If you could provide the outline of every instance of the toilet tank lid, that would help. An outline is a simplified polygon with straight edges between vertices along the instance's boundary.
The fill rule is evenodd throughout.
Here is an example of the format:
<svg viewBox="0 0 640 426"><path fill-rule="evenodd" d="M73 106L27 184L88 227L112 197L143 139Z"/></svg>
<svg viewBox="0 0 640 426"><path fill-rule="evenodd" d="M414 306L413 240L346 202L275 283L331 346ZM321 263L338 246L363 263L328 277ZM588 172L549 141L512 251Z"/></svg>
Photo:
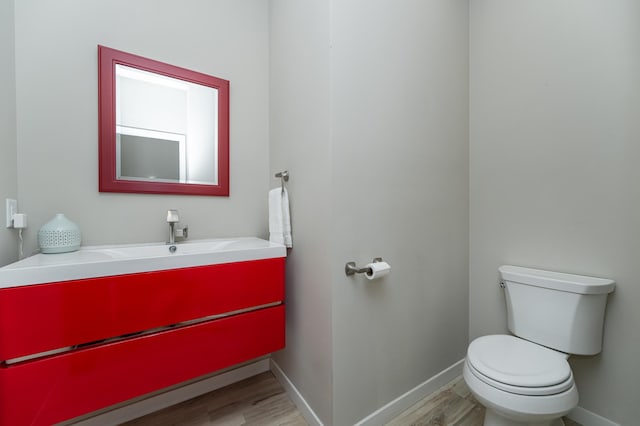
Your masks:
<svg viewBox="0 0 640 426"><path fill-rule="evenodd" d="M518 283L581 294L604 294L612 292L615 287L615 280L563 273L508 265L503 265L498 268L503 280Z"/></svg>

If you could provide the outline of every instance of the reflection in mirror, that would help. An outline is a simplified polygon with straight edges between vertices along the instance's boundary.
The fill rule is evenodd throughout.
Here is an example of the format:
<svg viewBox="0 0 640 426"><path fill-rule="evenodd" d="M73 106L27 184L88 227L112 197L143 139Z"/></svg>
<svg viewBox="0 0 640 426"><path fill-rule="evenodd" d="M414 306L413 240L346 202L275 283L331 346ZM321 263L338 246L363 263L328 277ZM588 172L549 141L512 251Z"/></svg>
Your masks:
<svg viewBox="0 0 640 426"><path fill-rule="evenodd" d="M116 64L116 168L120 170L117 179L158 180L170 182L217 184L217 130L216 121L210 118L217 116L218 91L216 89Z"/></svg>
<svg viewBox="0 0 640 426"><path fill-rule="evenodd" d="M228 195L228 82L209 76L100 46L100 190L111 192L142 192L205 195Z"/></svg>
<svg viewBox="0 0 640 426"><path fill-rule="evenodd" d="M118 179L150 181L177 182L183 183L187 182L186 151L185 134L175 134L116 125L116 170Z"/></svg>

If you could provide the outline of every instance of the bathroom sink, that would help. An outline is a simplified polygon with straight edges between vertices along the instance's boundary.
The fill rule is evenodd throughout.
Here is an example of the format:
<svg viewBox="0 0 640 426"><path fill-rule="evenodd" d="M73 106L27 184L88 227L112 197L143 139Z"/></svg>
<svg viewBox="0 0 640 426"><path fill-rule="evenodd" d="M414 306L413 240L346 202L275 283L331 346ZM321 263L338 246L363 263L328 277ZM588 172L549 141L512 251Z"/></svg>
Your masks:
<svg viewBox="0 0 640 426"><path fill-rule="evenodd" d="M115 259L147 258L154 257L177 256L212 253L223 250L234 244L235 240L219 240L215 241L197 241L185 243L180 243L172 245L166 244L161 244L139 245L99 249L99 253Z"/></svg>
<svg viewBox="0 0 640 426"><path fill-rule="evenodd" d="M81 247L77 252L52 254L38 254L0 268L0 288L52 282L162 270L281 257L286 257L286 247L259 238L247 237L241 238L197 240L178 243L172 246L162 243L92 246Z"/></svg>

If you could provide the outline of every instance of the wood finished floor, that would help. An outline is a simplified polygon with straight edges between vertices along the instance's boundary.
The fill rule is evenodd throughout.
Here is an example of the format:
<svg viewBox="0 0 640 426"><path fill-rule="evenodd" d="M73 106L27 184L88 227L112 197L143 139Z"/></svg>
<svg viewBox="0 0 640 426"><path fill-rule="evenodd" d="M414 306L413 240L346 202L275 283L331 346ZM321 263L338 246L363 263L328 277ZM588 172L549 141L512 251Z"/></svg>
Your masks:
<svg viewBox="0 0 640 426"><path fill-rule="evenodd" d="M303 426L308 424L272 374L267 372L134 420L123 424L127 426L239 426L246 425L267 426ZM484 408L472 397L461 376L436 392L420 401L389 422L386 426L482 426ZM580 426L579 424L565 418L565 426Z"/></svg>

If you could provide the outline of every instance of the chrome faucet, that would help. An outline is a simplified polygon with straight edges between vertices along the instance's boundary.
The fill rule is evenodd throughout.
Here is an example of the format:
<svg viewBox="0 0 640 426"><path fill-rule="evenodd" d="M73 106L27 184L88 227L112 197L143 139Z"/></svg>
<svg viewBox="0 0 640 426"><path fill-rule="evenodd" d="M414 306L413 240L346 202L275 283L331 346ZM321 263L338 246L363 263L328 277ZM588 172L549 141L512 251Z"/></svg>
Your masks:
<svg viewBox="0 0 640 426"><path fill-rule="evenodd" d="M175 244L175 224L179 222L179 215L177 210L173 210L169 209L167 213L167 218L166 220L169 224L169 240L166 244Z"/></svg>
<svg viewBox="0 0 640 426"><path fill-rule="evenodd" d="M169 225L169 239L167 243L172 245L176 242L175 240L176 236L181 237L185 240L188 236L188 227L186 226L183 228L176 228L176 225L179 221L179 216L178 211L174 209L170 209L167 213L167 218L166 220Z"/></svg>

